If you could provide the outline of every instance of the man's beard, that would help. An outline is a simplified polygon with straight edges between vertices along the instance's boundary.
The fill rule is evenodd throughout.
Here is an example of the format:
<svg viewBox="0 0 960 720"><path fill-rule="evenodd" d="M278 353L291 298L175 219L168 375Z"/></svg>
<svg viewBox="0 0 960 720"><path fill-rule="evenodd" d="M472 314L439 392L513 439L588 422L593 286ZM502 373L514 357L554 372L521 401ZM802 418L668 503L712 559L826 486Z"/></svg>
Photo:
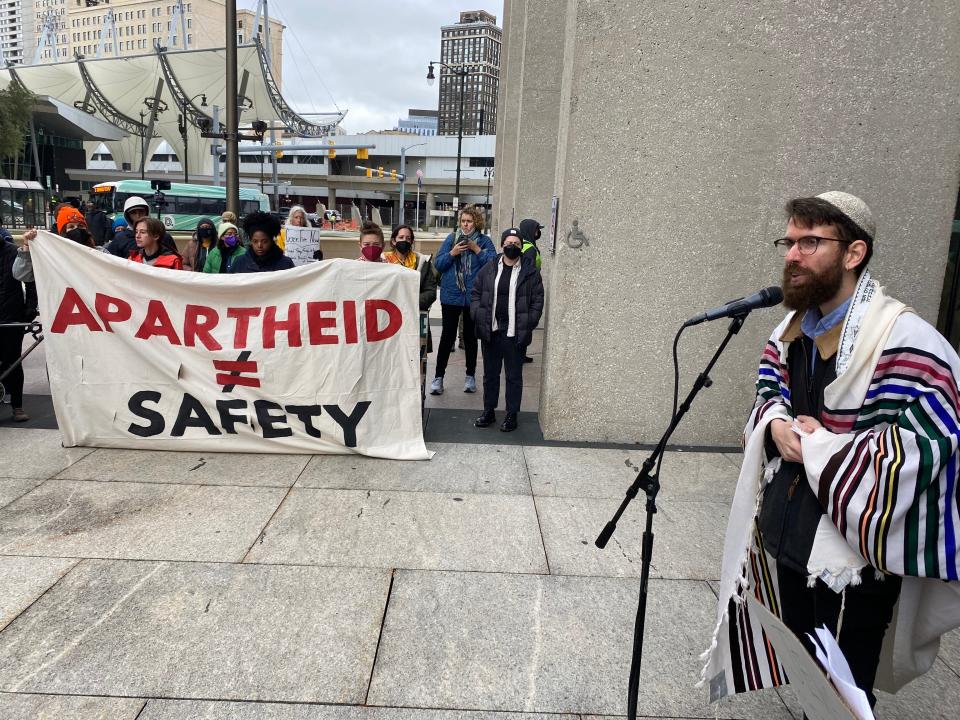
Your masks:
<svg viewBox="0 0 960 720"><path fill-rule="evenodd" d="M823 304L833 299L840 290L843 279L843 263L839 261L818 274L810 270L802 270L797 263L790 263L784 267L782 286L784 294L784 305L790 309L803 311ZM805 282L797 287L792 286L790 281L791 273L799 271L805 276Z"/></svg>

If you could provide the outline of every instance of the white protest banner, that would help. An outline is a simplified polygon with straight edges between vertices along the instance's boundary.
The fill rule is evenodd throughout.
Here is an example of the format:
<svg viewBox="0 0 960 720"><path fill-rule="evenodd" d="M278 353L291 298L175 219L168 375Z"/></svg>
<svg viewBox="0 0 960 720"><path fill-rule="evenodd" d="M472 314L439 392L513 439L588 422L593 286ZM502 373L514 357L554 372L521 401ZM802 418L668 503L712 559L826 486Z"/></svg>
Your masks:
<svg viewBox="0 0 960 720"><path fill-rule="evenodd" d="M314 253L320 249L320 228L292 226L287 225L285 229L285 253L297 266L311 263L315 260Z"/></svg>
<svg viewBox="0 0 960 720"><path fill-rule="evenodd" d="M336 260L271 273L211 274L171 270L130 262L42 231L30 245L39 296L51 390L64 445L194 451L352 453L395 459L429 459L422 437L419 380L418 275L395 265Z"/></svg>

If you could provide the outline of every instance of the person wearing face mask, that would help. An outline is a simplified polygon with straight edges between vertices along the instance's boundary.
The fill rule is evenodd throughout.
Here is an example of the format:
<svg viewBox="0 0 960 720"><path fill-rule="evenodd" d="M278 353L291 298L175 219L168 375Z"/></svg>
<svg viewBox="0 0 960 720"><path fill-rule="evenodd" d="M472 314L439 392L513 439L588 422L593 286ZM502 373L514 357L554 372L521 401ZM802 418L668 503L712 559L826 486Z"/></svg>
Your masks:
<svg viewBox="0 0 960 720"><path fill-rule="evenodd" d="M198 223L194 234L184 250L184 270L202 272L207 257L211 249L215 246L217 235L213 222L208 218L202 218Z"/></svg>
<svg viewBox="0 0 960 720"><path fill-rule="evenodd" d="M281 230L280 222L273 215L258 210L244 217L243 226L249 240L249 250L235 261L228 272L235 273L269 272L294 268L294 262L282 252L276 242Z"/></svg>
<svg viewBox="0 0 960 720"><path fill-rule="evenodd" d="M412 228L407 225L399 225L392 230L390 242L393 250L382 254L386 262L400 265L420 273L419 307L421 312L428 312L437 295L437 276L432 264L430 255L417 253L413 250L414 236ZM429 324L427 322L427 353L433 352L432 339Z"/></svg>
<svg viewBox="0 0 960 720"><path fill-rule="evenodd" d="M367 221L361 226L359 243L361 254L358 260L368 262L387 262L383 256L384 240L383 232L379 225L371 221Z"/></svg>
<svg viewBox="0 0 960 720"><path fill-rule="evenodd" d="M183 258L177 253L162 245L162 239L165 231L163 223L158 218L146 217L137 221L135 228L135 240L138 250L130 254L130 260L137 263L177 270L183 270Z"/></svg>
<svg viewBox="0 0 960 720"><path fill-rule="evenodd" d="M63 205L57 213L56 226L60 235L77 243L92 248L96 247L93 238L87 228L84 216L75 208L69 205ZM29 243L35 239L37 234L36 229L31 228L25 232L22 238L23 244L18 250L12 269L13 277L22 282L29 283L34 281L34 276L31 258L29 254Z"/></svg>
<svg viewBox="0 0 960 720"><path fill-rule="evenodd" d="M544 290L540 273L536 268L534 261L522 254L522 237L517 227L504 230L501 238L502 254L496 262L489 263L480 270L472 287L470 312L482 347L484 365L483 392L484 411L474 422L475 427L487 427L495 422L495 409L499 401L501 367L506 375L505 405L506 414L499 430L507 432L517 429L522 393L522 374L524 351L531 341L533 331L539 322L544 306Z"/></svg>
<svg viewBox="0 0 960 720"><path fill-rule="evenodd" d="M218 229L218 240L216 246L209 251L202 272L215 274L231 272L233 264L246 253L247 249L240 244L238 228L231 222L222 222Z"/></svg>
<svg viewBox="0 0 960 720"><path fill-rule="evenodd" d="M457 339L457 331L461 316L463 319L463 342L466 358L464 392L472 393L476 391L475 375L477 354L477 341L469 311L473 284L481 268L496 257L496 251L490 238L482 232L484 225L484 215L477 207L469 206L461 211L457 230L446 237L435 258L434 265L440 276L440 298L443 320L441 337L437 353L435 377L431 385L431 395L441 395L444 390L444 376L449 356Z"/></svg>

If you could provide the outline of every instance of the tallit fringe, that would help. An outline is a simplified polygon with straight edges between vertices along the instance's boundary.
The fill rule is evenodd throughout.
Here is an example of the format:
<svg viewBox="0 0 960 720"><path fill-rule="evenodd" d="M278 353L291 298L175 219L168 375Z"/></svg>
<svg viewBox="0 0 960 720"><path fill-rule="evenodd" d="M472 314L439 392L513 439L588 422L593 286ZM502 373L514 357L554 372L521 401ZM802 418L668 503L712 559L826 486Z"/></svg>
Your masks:
<svg viewBox="0 0 960 720"><path fill-rule="evenodd" d="M710 646L699 656L704 663L700 675L700 680L695 684L694 688L702 688L707 680L707 674L710 664L710 659L713 652L718 646L718 636L724 624L729 622L729 603L724 602L724 610L712 634ZM740 605L746 602L741 591L749 589L749 580L747 576L747 569L750 553L753 546L751 541L742 556L739 565L739 569L736 581L736 589L733 599L735 604ZM764 488L769 483L774 471L769 468L764 468L764 476L765 482L761 483L756 497L753 516L757 517Z"/></svg>
<svg viewBox="0 0 960 720"><path fill-rule="evenodd" d="M815 587L816 581L821 580L833 591L839 593L843 591L846 586L858 586L862 583L861 568L845 567L839 569L829 568L808 568L807 587L811 588Z"/></svg>

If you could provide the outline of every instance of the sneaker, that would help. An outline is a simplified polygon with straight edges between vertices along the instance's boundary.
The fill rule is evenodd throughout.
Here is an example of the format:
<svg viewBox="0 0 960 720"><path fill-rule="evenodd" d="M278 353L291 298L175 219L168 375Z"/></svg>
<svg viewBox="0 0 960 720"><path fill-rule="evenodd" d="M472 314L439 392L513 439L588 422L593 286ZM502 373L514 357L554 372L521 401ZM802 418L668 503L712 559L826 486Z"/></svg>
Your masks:
<svg viewBox="0 0 960 720"><path fill-rule="evenodd" d="M531 363L535 361L532 357L525 355L523 358L523 363Z"/></svg>
<svg viewBox="0 0 960 720"><path fill-rule="evenodd" d="M430 395L442 395L444 390L443 385L443 377L435 377L431 384Z"/></svg>
<svg viewBox="0 0 960 720"><path fill-rule="evenodd" d="M466 393L476 393L477 387L475 377L476 376L470 375L465 376L464 391Z"/></svg>
<svg viewBox="0 0 960 720"><path fill-rule="evenodd" d="M13 408L12 416L14 422L25 422L29 420L29 415L20 407L16 407L18 408Z"/></svg>
<svg viewBox="0 0 960 720"><path fill-rule="evenodd" d="M484 428L493 424L496 420L495 411L492 409L485 409L481 415L474 422L474 426L480 428Z"/></svg>
<svg viewBox="0 0 960 720"><path fill-rule="evenodd" d="M507 413L499 429L504 432L509 432L517 429L518 425L517 417L517 413Z"/></svg>

